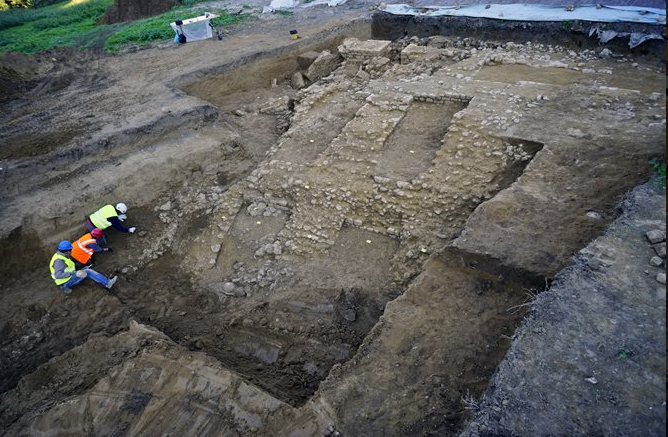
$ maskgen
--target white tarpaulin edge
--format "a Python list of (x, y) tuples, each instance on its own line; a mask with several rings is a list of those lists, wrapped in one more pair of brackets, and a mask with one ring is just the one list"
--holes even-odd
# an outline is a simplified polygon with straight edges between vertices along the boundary
[(662, 35), (651, 33), (642, 33), (638, 32), (634, 33), (624, 32), (619, 32), (612, 30), (606, 30), (595, 26), (590, 29), (589, 34), (590, 38), (594, 33), (602, 44), (606, 43), (616, 37), (629, 37), (629, 42), (628, 44), (630, 48), (634, 48), (646, 41), (654, 39), (660, 40), (664, 39)]
[(442, 16), (455, 16), (485, 18), (518, 21), (569, 21), (576, 20), (600, 22), (626, 22), (652, 24), (666, 26), (666, 9), (653, 8), (610, 6), (577, 6), (570, 12), (564, 7), (524, 4), (481, 4), (462, 6), (438, 6), (416, 7), (404, 4), (390, 4), (379, 7), (382, 11), (397, 15)]
[[(272, 0), (270, 5), (264, 7), (262, 13), (270, 13), (279, 10), (291, 9), (296, 7), (300, 4), (298, 0)], [(306, 8), (319, 5), (326, 5), (332, 7), (338, 6), (346, 3), (348, 0), (317, 0), (301, 5), (301, 8)]]

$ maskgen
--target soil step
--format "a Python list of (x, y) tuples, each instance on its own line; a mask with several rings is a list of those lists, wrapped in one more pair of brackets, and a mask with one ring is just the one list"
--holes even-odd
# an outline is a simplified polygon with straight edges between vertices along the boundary
[[(42, 366), (34, 373), (25, 377), (20, 388), (3, 395), (3, 419), (8, 423), (18, 418), (6, 431), (11, 434), (67, 433), (72, 429), (86, 429), (95, 434), (115, 435), (120, 433), (161, 435), (169, 432), (179, 434), (242, 435), (261, 430), (267, 421), (291, 413), (292, 408), (244, 381), (235, 374), (221, 367), (220, 363), (201, 353), (194, 353), (179, 347), (161, 333), (149, 327), (131, 321), (129, 331), (110, 337), (92, 337), (87, 343)], [(39, 401), (40, 407), (22, 416), (24, 408), (33, 401)], [(71, 375), (82, 375), (83, 379), (72, 379)], [(41, 387), (40, 391), (32, 392), (31, 387)]]
[(385, 312), (352, 359), (334, 370), (321, 385), (315, 401), (333, 412), (334, 421), (345, 435), (399, 434), (404, 435), (449, 434), (460, 427), (467, 416), (462, 399), (468, 396), (479, 396), (505, 353), (516, 324), (525, 312), (524, 304), (543, 281), (524, 272), (510, 269), (487, 257), (448, 250), (432, 257), (426, 264), (423, 272), (403, 295), (387, 305)]

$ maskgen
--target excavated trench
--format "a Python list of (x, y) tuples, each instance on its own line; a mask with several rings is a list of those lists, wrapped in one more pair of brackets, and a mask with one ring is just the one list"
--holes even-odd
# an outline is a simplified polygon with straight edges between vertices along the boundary
[[(189, 350), (205, 352), (249, 382), (293, 406), (301, 406), (317, 392), (336, 393), (330, 370), (353, 367), (378, 350), (394, 359), (376, 363), (379, 375), (403, 367), (416, 380), (397, 382), (411, 384), (429, 380), (428, 395), (412, 402), (418, 408), (433, 411), (401, 427), (402, 432), (420, 434), (432, 429), (454, 434), (469, 416), (463, 398), (479, 397), (507, 350), (514, 331), (536, 294), (546, 288), (554, 271), (540, 271), (464, 245), (452, 246), (475, 210), (520, 179), (529, 165), (544, 166), (545, 138), (522, 131), (477, 131), (477, 111), (508, 113), (504, 105), (492, 106), (498, 90), (511, 95), (510, 102), (533, 105), (535, 90), (525, 95), (510, 88), (529, 77), (545, 95), (580, 81), (580, 73), (549, 67), (485, 65), (472, 76), (482, 91), (466, 82), (436, 87), (456, 76), (448, 70), (457, 61), (408, 70), (398, 55), (404, 45), (375, 52), (364, 60), (338, 57), (337, 65), (302, 91), (289, 86), (296, 72), (306, 73), (299, 58), (311, 50), (336, 50), (342, 38), (326, 41), (202, 73), (196, 82), (189, 77), (171, 85), (202, 101), (197, 112), (177, 122), (139, 129), (138, 138), (127, 132), (97, 146), (114, 158), (168, 139), (177, 129), (187, 145), (190, 126), (220, 140), (215, 153), (199, 153), (170, 178), (168, 190), (156, 190), (150, 202), (132, 210), (132, 224), (151, 231), (134, 240), (113, 233), (108, 239), (116, 251), (99, 259), (99, 268), (121, 274), (124, 285), (100, 300), (94, 284), (81, 285), (78, 299), (66, 299), (51, 309), (37, 300), (7, 317), (2, 326), (2, 393), (9, 390), (41, 364), (83, 342), (90, 331), (120, 332), (131, 318), (155, 327)], [(2, 242), (3, 255), (22, 249), (0, 273), (9, 276), (33, 265), (34, 249), (42, 247), (29, 228), (20, 227)], [(351, 396), (336, 412), (352, 417), (369, 406), (355, 404), (369, 398)], [(351, 28), (348, 36), (368, 37), (367, 23)], [(18, 295), (23, 280), (17, 276), (5, 295)], [(438, 345), (437, 352), (425, 350), (425, 341)], [(377, 432), (360, 422), (359, 433)], [(421, 88), (415, 76), (431, 82)], [(16, 419), (3, 414), (5, 426)], [(376, 418), (392, 413), (379, 408)], [(590, 238), (603, 225), (588, 229)], [(501, 125), (499, 117), (484, 122)], [(25, 149), (19, 157), (35, 155)]]
[[(320, 234), (327, 248), (313, 252), (284, 254), (285, 242), (305, 205), (298, 190), (290, 194), (249, 186), (210, 262), (205, 271), (188, 282), (177, 279), (188, 275), (177, 252), (160, 258), (132, 279), (133, 289), (146, 290), (141, 293), (119, 291), (118, 298), (144, 322), (156, 327), (187, 348), (204, 351), (278, 398), (298, 407), (311, 397), (334, 364), (348, 361), (380, 318), (386, 305), (404, 292), (410, 280), (396, 280), (395, 272), (403, 235), (379, 231), (379, 227), (401, 226), (403, 215), (400, 211), (380, 211), (360, 226), (358, 219), (361, 198), (375, 191), (370, 187), (357, 186), (351, 190), (362, 190), (349, 197), (346, 219), (336, 221), (329, 235)], [(296, 52), (279, 57), (261, 60), (182, 86), (184, 91), (216, 106), (220, 114), (218, 124), (234, 125), (238, 136), (234, 142), (242, 150), (267, 150), (273, 162), (285, 163), (290, 179), (312, 179), (309, 166), (332, 154), (330, 148), (361, 120), (369, 106), (364, 100), (352, 98), (341, 84), (326, 85), (326, 91), (309, 102), (305, 115), (294, 117), (293, 101), (300, 98), (287, 82), (300, 67)], [(528, 291), (545, 286), (544, 279), (505, 278), (493, 260), (481, 263), (472, 256), (452, 251), (439, 255), (449, 263), (462, 262), (443, 280), (455, 289), (466, 288), (462, 283), (474, 283), (474, 293), (459, 295), (457, 307), (478, 308), (478, 314), (493, 312), (495, 322), (480, 330), (471, 343), (455, 345), (462, 351), (452, 354), (476, 359), (466, 378), (477, 380), (480, 391), (509, 344), (495, 339), (501, 332), (508, 337), (522, 314)], [(381, 148), (371, 175), (398, 181), (411, 181), (426, 172), (445, 141), (453, 116), (467, 107), (467, 101), (430, 102), (418, 97), (408, 108)], [(202, 234), (217, 221), (216, 212), (198, 210), (175, 239), (174, 246), (189, 251), (186, 241)], [(495, 173), (492, 178), (496, 191), (511, 185), (529, 161), (524, 158)], [(300, 231), (318, 233), (319, 225), (338, 209), (323, 205), (323, 210), (309, 211), (314, 226), (298, 226)], [(510, 138), (503, 141), (531, 157), (542, 148), (542, 144)], [(214, 172), (209, 176), (227, 188), (235, 182), (227, 174)], [(465, 201), (453, 215), (467, 215), (475, 205)], [(313, 184), (339, 184), (339, 177), (325, 178)], [(487, 302), (481, 306), (475, 303), (484, 292)], [(479, 342), (490, 352), (479, 357)], [(452, 325), (453, 338), (464, 338)], [(266, 147), (278, 143), (278, 149), (270, 151)], [(381, 130), (372, 124), (367, 131)]]

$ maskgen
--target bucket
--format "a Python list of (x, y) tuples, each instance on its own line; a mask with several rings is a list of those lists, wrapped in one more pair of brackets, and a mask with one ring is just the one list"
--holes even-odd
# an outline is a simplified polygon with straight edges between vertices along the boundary
[(297, 30), (291, 30), (289, 31), (291, 39), (295, 40), (299, 38)]

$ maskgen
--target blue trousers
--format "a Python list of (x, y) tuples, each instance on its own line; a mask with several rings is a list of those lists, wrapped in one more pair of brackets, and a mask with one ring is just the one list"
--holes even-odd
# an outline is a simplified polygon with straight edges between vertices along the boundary
[(62, 289), (70, 289), (75, 286), (82, 282), (86, 277), (90, 278), (96, 282), (106, 287), (110, 279), (92, 269), (86, 269), (84, 270), (87, 274), (87, 276), (81, 278), (75, 275), (74, 275), (65, 283), (59, 286)]

